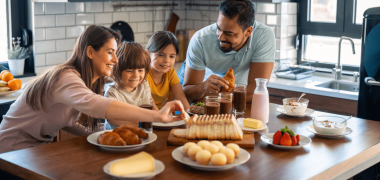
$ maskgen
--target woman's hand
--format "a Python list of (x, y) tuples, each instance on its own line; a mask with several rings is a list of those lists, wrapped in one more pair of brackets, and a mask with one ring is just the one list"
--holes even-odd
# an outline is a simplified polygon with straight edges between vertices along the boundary
[(165, 123), (169, 123), (170, 122), (182, 120), (183, 118), (180, 116), (173, 117), (172, 112), (179, 111), (180, 111), (182, 115), (187, 114), (185, 111), (185, 110), (182, 103), (178, 100), (174, 100), (176, 101), (171, 101), (166, 103), (165, 106), (163, 106), (159, 112), (161, 115), (161, 119), (160, 121)]

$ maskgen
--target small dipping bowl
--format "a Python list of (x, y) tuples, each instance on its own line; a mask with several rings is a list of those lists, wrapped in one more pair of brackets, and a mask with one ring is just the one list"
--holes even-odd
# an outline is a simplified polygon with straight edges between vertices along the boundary
[[(307, 108), (309, 101), (308, 99), (301, 98), (297, 103), (298, 98), (286, 98), (284, 99), (283, 100), (283, 104), (286, 112), (290, 114), (292, 114), (303, 115), (305, 112)], [(293, 104), (290, 102), (295, 102), (293, 106), (288, 104)]]
[(315, 131), (320, 134), (335, 135), (341, 135), (345, 132), (346, 128), (347, 121), (343, 123), (341, 122), (345, 121), (345, 118), (336, 116), (315, 116), (317, 117), (313, 117), (313, 126)]

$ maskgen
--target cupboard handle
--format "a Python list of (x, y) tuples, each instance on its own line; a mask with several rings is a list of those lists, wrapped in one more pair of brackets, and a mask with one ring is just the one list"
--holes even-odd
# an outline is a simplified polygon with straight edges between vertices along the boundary
[(380, 86), (380, 82), (376, 81), (374, 78), (370, 77), (366, 77), (364, 81), (367, 85), (372, 86), (372, 85), (376, 86)]

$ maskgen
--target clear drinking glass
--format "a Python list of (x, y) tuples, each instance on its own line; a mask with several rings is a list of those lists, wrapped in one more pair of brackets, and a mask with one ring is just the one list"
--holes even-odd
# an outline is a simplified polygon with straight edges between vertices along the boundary
[[(143, 98), (139, 100), (138, 105), (141, 108), (143, 108), (151, 110), (153, 109), (154, 99), (152, 98)], [(153, 132), (153, 129), (152, 122), (140, 122), (139, 125), (139, 127), (146, 131), (151, 132)]]
[(232, 106), (232, 100), (233, 94), (228, 92), (221, 92), (223, 93), (219, 93), (220, 112), (220, 114), (231, 114)]
[(220, 104), (218, 100), (219, 97), (217, 96), (206, 96), (206, 97), (205, 101), (206, 105), (205, 111), (206, 115), (218, 115), (219, 113), (220, 108)]
[(245, 114), (246, 106), (246, 84), (235, 84), (234, 93), (233, 97), (234, 103), (235, 115), (243, 115)]

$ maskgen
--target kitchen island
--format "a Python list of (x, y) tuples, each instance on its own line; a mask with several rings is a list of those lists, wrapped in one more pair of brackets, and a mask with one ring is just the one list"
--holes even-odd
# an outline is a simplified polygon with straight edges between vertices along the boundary
[[(246, 149), (252, 157), (247, 162), (232, 169), (221, 171), (204, 171), (191, 168), (174, 160), (170, 153), (178, 146), (167, 146), (167, 140), (170, 130), (153, 130), (158, 137), (156, 141), (142, 149), (128, 152), (116, 152), (106, 151), (87, 142), (87, 135), (73, 139), (22, 150), (0, 154), (0, 169), (26, 179), (114, 179), (103, 171), (103, 166), (110, 161), (120, 158), (127, 157), (141, 151), (145, 151), (164, 163), (165, 167), (164, 171), (151, 179), (347, 179), (380, 161), (380, 122), (355, 118), (349, 120), (347, 126), (351, 128), (354, 132), (342, 138), (333, 139), (321, 138), (308, 131), (306, 127), (312, 124), (312, 119), (308, 117), (297, 118), (285, 116), (275, 111), (280, 105), (270, 104), (270, 112), (268, 128), (259, 132), (254, 133), (255, 145), (254, 149)], [(261, 141), (260, 136), (265, 133), (273, 133), (286, 125), (296, 133), (310, 137), (313, 142), (301, 148), (293, 150), (284, 150), (275, 148)], [(247, 103), (246, 117), (250, 116), (250, 107)], [(316, 111), (313, 116), (322, 115), (326, 113)]]

